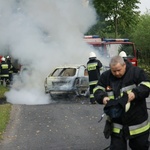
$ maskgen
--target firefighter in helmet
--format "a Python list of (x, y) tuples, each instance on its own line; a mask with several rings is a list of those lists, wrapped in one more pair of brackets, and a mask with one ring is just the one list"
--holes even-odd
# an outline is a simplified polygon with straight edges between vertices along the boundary
[(122, 51), (119, 53), (119, 57), (120, 56), (124, 58), (128, 56), (127, 55), (126, 52)]
[(147, 76), (143, 69), (133, 66), (130, 62), (126, 61), (120, 56), (113, 56), (110, 61), (110, 69), (102, 73), (101, 77), (97, 85), (93, 91), (95, 98), (99, 104), (104, 104), (104, 111), (108, 118), (105, 127), (104, 134), (106, 138), (111, 137), (111, 144), (110, 146), (111, 150), (127, 150), (127, 140), (129, 140), (129, 147), (133, 150), (149, 150), (149, 140), (148, 142), (150, 125), (148, 118), (148, 115), (146, 103), (146, 99), (149, 95), (150, 91), (150, 81)]
[(102, 66), (102, 65), (101, 61), (97, 59), (96, 54), (94, 52), (90, 52), (89, 57), (89, 61), (87, 63), (87, 68), (89, 77), (89, 81), (90, 97), (90, 102), (91, 104), (95, 104), (96, 102), (94, 98), (93, 91), (93, 90), (97, 83), (100, 77), (100, 70)]
[(8, 65), (6, 61), (5, 57), (3, 57), (1, 58), (0, 71), (1, 85), (3, 85), (5, 81), (6, 85), (10, 84), (9, 83), (9, 76)]
[(9, 78), (10, 84), (12, 82), (13, 78), (13, 73), (18, 73), (18, 69), (16, 69), (12, 63), (11, 58), (12, 57), (8, 56), (6, 57), (6, 61), (8, 65), (9, 74)]

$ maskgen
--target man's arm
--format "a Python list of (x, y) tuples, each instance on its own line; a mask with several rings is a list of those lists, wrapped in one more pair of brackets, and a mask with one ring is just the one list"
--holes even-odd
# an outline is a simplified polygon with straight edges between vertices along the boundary
[(137, 87), (133, 89), (131, 93), (129, 93), (129, 100), (131, 101), (135, 99), (140, 99), (138, 100), (144, 99), (148, 97), (150, 92), (150, 79), (149, 81), (148, 77), (144, 71), (144, 70), (136, 68), (135, 74), (135, 78), (138, 82), (138, 83)]

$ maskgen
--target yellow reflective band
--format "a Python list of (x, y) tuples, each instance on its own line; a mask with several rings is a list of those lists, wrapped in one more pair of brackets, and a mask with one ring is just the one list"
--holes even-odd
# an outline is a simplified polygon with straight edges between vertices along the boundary
[[(129, 126), (129, 132), (131, 136), (134, 135), (142, 133), (150, 129), (150, 123), (148, 122), (146, 121), (148, 120), (144, 121), (142, 124), (131, 126)], [(115, 123), (113, 123), (113, 128), (114, 126), (113, 131), (115, 133), (120, 133), (121, 130), (123, 126), (119, 124)], [(144, 124), (147, 122), (147, 123), (145, 126)]]
[(141, 82), (140, 84), (144, 85), (150, 88), (150, 82)]
[(101, 90), (106, 91), (104, 90), (106, 89), (101, 86), (97, 86), (93, 89), (93, 93), (94, 93), (98, 90)]
[(116, 133), (120, 133), (120, 129), (116, 128), (113, 128), (113, 132)]
[(113, 94), (112, 96), (107, 96), (111, 99), (115, 99), (114, 98)]
[(150, 123), (147, 124), (147, 125), (138, 129), (132, 130), (130, 130), (130, 135), (133, 135), (141, 133), (147, 131), (150, 127)]
[(87, 65), (87, 67), (88, 71), (95, 70), (96, 70), (97, 63), (91, 63)]
[(2, 69), (8, 69), (8, 65), (7, 64), (3, 64), (1, 65)]
[(92, 94), (90, 94), (90, 98), (94, 98), (94, 95)]
[(7, 74), (3, 75), (0, 75), (0, 77), (9, 77), (9, 75)]
[(89, 85), (93, 85), (97, 84), (98, 80), (94, 80), (96, 81), (91, 81), (90, 80)]

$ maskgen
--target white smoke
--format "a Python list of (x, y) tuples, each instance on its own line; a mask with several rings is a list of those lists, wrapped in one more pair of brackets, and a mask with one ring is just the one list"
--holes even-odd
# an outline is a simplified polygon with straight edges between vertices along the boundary
[(83, 5), (83, 0), (16, 0), (0, 0), (0, 55), (5, 55), (10, 54), (13, 58), (18, 59), (20, 64), (27, 65), (32, 68), (32, 72), (25, 77), (17, 76), (14, 77), (14, 83), (10, 91), (6, 93), (7, 101), (12, 103), (23, 104), (45, 104), (50, 102), (48, 96), (44, 92), (44, 81), (45, 77), (49, 74), (54, 67), (58, 65), (68, 64), (86, 64), (89, 52), (91, 49), (83, 40), (83, 36), (88, 30), (92, 25), (96, 23), (96, 15), (95, 11), (93, 7), (89, 5)]

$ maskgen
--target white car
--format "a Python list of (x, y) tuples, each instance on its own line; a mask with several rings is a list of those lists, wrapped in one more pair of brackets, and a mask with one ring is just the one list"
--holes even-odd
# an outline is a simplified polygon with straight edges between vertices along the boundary
[(57, 67), (46, 77), (44, 85), (45, 89), (45, 92), (50, 94), (52, 98), (56, 97), (57, 96), (68, 96), (71, 94), (78, 96), (88, 96), (89, 85), (88, 76), (87, 70), (85, 65), (66, 65), (68, 66), (63, 66)]

